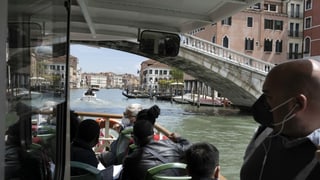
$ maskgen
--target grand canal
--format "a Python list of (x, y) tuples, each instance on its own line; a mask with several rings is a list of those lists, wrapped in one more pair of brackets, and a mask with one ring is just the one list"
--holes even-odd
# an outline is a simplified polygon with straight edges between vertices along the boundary
[(141, 103), (145, 109), (155, 104), (157, 104), (162, 110), (157, 122), (164, 126), (169, 130), (177, 133), (193, 142), (204, 141), (214, 144), (220, 150), (220, 159), (221, 173), (229, 180), (239, 180), (239, 173), (242, 162), (242, 158), (246, 147), (257, 125), (253, 120), (251, 116), (245, 115), (240, 115), (236, 109), (211, 107), (203, 107), (197, 108), (196, 106), (177, 104), (165, 101), (160, 101), (149, 99), (128, 99), (121, 94), (121, 90), (115, 89), (103, 89), (97, 92), (97, 100), (95, 101), (85, 102), (80, 100), (84, 89), (72, 89), (70, 92), (70, 101), (71, 109), (78, 111), (87, 111), (122, 114), (126, 106), (131, 103)]

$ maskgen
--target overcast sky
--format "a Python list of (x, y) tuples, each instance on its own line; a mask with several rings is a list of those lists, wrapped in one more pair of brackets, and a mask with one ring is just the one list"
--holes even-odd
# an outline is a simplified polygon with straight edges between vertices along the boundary
[(102, 72), (113, 72), (119, 74), (129, 73), (132, 74), (137, 75), (137, 71), (140, 67), (141, 62), (147, 60), (148, 58), (143, 57), (128, 53), (120, 51), (104, 48), (92, 47), (81, 45), (71, 45), (70, 54), (78, 58), (79, 62), (78, 67), (82, 68), (82, 72), (97, 72), (95, 73)]

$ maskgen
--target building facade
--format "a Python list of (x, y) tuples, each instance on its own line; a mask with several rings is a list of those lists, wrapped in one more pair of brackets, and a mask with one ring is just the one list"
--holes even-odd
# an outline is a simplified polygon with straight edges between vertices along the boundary
[(320, 14), (319, 16), (320, 1), (318, 0), (305, 0), (304, 15), (304, 57), (312, 57), (316, 59), (320, 60)]
[(288, 16), (287, 3), (280, 0), (271, 0), (267, 1), (262, 1), (261, 3), (257, 3), (250, 7), (230, 17), (228, 17), (218, 22), (190, 33), (194, 35), (222, 46), (268, 62), (276, 64), (281, 62), (287, 59), (286, 47), (288, 43)]
[(159, 89), (159, 81), (164, 80), (171, 80), (171, 67), (170, 67), (167, 65), (154, 60), (148, 59), (150, 60), (143, 61), (141, 64), (140, 77), (141, 89), (146, 90), (151, 90), (158, 91)]
[(304, 29), (303, 25), (304, 15), (303, 16), (304, 8), (304, 0), (290, 0), (287, 6), (288, 12), (288, 36), (287, 55), (287, 59), (298, 59), (303, 58), (303, 29)]

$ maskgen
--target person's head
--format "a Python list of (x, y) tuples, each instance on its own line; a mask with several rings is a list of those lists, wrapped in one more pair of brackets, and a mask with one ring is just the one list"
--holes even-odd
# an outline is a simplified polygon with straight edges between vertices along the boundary
[(133, 104), (128, 105), (125, 110), (123, 114), (124, 115), (123, 119), (123, 123), (126, 125), (134, 125), (132, 124), (136, 121), (136, 117), (140, 110), (141, 112), (142, 108), (142, 105), (137, 103), (133, 103)]
[(137, 121), (143, 120), (147, 120), (148, 121), (154, 125), (156, 120), (160, 114), (160, 108), (156, 105), (154, 105), (148, 109), (144, 109), (140, 111), (137, 115)]
[(219, 177), (219, 173), (220, 169), (219, 164), (219, 152), (217, 148), (213, 145), (209, 143), (203, 142), (193, 143), (186, 151), (185, 154), (185, 162), (187, 165), (187, 171), (190, 176), (192, 176), (192, 179), (196, 180), (204, 178), (213, 178), (215, 179)]
[(269, 72), (263, 85), (263, 92), (267, 103), (270, 107), (268, 111), (272, 112), (273, 124), (275, 131), (291, 137), (305, 137), (316, 129), (320, 128), (320, 92), (320, 63), (316, 60), (304, 60), (297, 60), (284, 62), (276, 66)]
[(81, 121), (79, 125), (76, 137), (76, 139), (81, 140), (85, 142), (90, 146), (92, 147), (96, 145), (98, 142), (99, 137), (100, 133), (100, 127), (98, 123), (95, 120), (91, 119), (86, 119), (82, 121)]
[(153, 137), (154, 132), (153, 130), (154, 126), (149, 121), (145, 120), (135, 121), (133, 128), (133, 132), (135, 143), (136, 144), (140, 146), (144, 146), (144, 145), (148, 144)]

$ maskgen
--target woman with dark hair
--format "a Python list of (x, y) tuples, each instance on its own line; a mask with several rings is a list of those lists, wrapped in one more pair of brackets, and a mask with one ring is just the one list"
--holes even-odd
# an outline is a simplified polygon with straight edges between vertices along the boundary
[(156, 105), (154, 105), (148, 109), (144, 109), (140, 111), (137, 115), (136, 119), (137, 121), (142, 120), (146, 120), (150, 122), (150, 123), (154, 125), (156, 120), (160, 114), (160, 108)]

